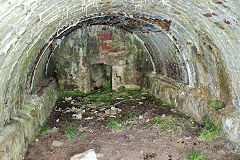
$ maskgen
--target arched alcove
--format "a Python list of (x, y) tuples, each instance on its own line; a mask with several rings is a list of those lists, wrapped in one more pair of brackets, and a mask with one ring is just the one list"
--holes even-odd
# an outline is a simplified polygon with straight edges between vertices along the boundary
[[(0, 95), (0, 131), (2, 148), (0, 152), (11, 158), (17, 157), (23, 153), (28, 143), (34, 136), (46, 118), (55, 102), (57, 93), (57, 83), (46, 77), (50, 75), (56, 78), (57, 74), (49, 74), (54, 63), (50, 59), (61, 52), (57, 52), (59, 47), (66, 47), (65, 43), (72, 39), (74, 34), (80, 32), (78, 36), (85, 35), (82, 33), (90, 33), (92, 28), (102, 26), (129, 37), (128, 43), (141, 48), (144, 56), (135, 66), (137, 71), (144, 71), (144, 76), (134, 77), (141, 80), (133, 83), (147, 90), (173, 104), (186, 114), (201, 122), (204, 116), (209, 115), (211, 119), (222, 124), (225, 134), (233, 143), (240, 144), (239, 117), (239, 81), (240, 77), (239, 70), (239, 64), (240, 56), (238, 56), (239, 48), (239, 6), (237, 1), (190, 1), (186, 2), (181, 0), (161, 1), (154, 0), (150, 1), (119, 1), (115, 0), (105, 1), (101, 0), (81, 1), (63, 1), (57, 0), (51, 1), (47, 0), (11, 1), (4, 0), (0, 2), (0, 30), (0, 82), (1, 86)], [(221, 112), (213, 110), (208, 104), (208, 100), (225, 102), (226, 106)], [(10, 143), (21, 147), (12, 153), (8, 152), (5, 147), (14, 148)], [(112, 66), (112, 75), (114, 75), (114, 66), (106, 62), (90, 60), (91, 64), (102, 63)], [(101, 45), (99, 40), (95, 47), (109, 49), (108, 42)], [(127, 57), (125, 63), (135, 64)], [(93, 31), (92, 37), (98, 38), (97, 32)], [(23, 110), (31, 112), (22, 114)], [(78, 48), (77, 53), (83, 52)], [(139, 51), (135, 51), (130, 57)], [(69, 62), (75, 61), (69, 58)], [(85, 56), (90, 58), (95, 56)]]

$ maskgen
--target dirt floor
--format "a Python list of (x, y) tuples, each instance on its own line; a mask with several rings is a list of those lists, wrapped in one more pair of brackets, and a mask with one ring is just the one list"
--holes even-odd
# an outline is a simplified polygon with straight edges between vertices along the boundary
[(200, 137), (199, 134), (203, 127), (194, 122), (192, 119), (182, 114), (174, 108), (164, 104), (157, 98), (138, 89), (122, 89), (118, 91), (104, 92), (96, 91), (90, 94), (80, 95), (74, 94), (68, 97), (67, 95), (56, 103), (56, 105), (47, 121), (46, 126), (42, 129), (38, 138), (30, 144), (25, 159), (28, 160), (67, 160), (76, 154), (84, 152), (90, 149), (94, 149), (98, 156), (98, 160), (174, 160), (195, 159), (201, 157), (205, 157), (210, 160), (236, 160), (240, 159), (237, 149), (219, 135), (216, 139), (209, 142)]

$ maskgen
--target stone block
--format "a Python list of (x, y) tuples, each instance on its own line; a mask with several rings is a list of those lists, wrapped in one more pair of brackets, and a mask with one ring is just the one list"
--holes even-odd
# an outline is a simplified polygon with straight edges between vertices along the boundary
[(12, 124), (6, 125), (3, 133), (0, 137), (0, 152), (2, 157), (0, 158), (3, 160), (8, 160), (12, 159), (17, 160), (23, 159), (24, 155), (26, 151), (26, 147), (27, 147), (25, 143), (24, 133), (22, 131), (18, 122), (14, 121), (12, 121)]
[(35, 137), (48, 116), (50, 115), (51, 110), (55, 104), (58, 92), (56, 82), (52, 80), (47, 87), (42, 90), (41, 96), (33, 95), (27, 99), (22, 109), (18, 110), (16, 114), (12, 116), (10, 122), (4, 128), (3, 132), (0, 136), (0, 159), (5, 160), (11, 160), (9, 159), (19, 160), (23, 159), (29, 142), (31, 142)]
[(237, 145), (240, 146), (240, 110), (238, 110), (236, 111), (231, 114), (227, 115), (223, 117), (222, 118), (223, 131), (225, 132), (228, 139)]

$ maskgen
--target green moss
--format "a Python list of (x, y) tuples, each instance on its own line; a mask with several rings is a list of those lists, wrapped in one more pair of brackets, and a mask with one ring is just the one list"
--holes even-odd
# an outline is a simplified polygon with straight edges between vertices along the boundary
[(72, 92), (60, 91), (58, 96), (58, 100), (60, 100), (67, 97), (76, 96), (85, 96), (87, 93), (82, 92), (78, 90), (76, 90)]
[(232, 96), (230, 86), (230, 79), (228, 74), (227, 73), (223, 64), (223, 61), (219, 58), (218, 57), (217, 71), (218, 77), (218, 81), (220, 89), (220, 96), (222, 100), (223, 98), (223, 101), (227, 102), (231, 102), (232, 98)]
[(175, 106), (169, 102), (164, 102), (163, 105), (169, 106), (171, 108), (175, 108)]
[(209, 99), (208, 104), (217, 111), (225, 107), (225, 103), (224, 103), (221, 101), (215, 100), (217, 101), (210, 100)]
[[(201, 42), (200, 50), (199, 52), (195, 46), (191, 49), (194, 55), (195, 53), (197, 62), (203, 67), (203, 71), (200, 70), (200, 74), (203, 74), (203, 78), (207, 81), (209, 81), (205, 75), (211, 73), (213, 80), (216, 84), (217, 90), (220, 90), (220, 99), (227, 103), (232, 101), (231, 87), (230, 79), (228, 74), (226, 70), (226, 67), (225, 62), (220, 51), (217, 47), (211, 40), (208, 36), (204, 35), (201, 33), (199, 33), (199, 38)], [(208, 95), (203, 95), (206, 96), (210, 96)]]
[(86, 97), (91, 101), (104, 101), (105, 102), (114, 100), (113, 99), (112, 94), (110, 93), (104, 93), (98, 92), (100, 93), (91, 94)]
[(118, 96), (123, 97), (121, 98), (127, 99), (127, 97), (135, 98), (136, 99), (140, 99), (142, 96), (143, 90), (140, 88), (126, 88), (122, 86), (117, 89)]
[(23, 109), (22, 107), (22, 109), (17, 112), (19, 112), (23, 114), (31, 113), (31, 112), (36, 106), (32, 104), (26, 104), (25, 104)]
[(100, 107), (107, 106), (107, 107), (111, 105), (111, 103), (109, 102), (105, 102), (107, 103), (92, 103), (91, 105), (96, 107)]
[(120, 87), (116, 90), (119, 92), (128, 92), (137, 91), (141, 91), (141, 88), (126, 88), (123, 86)]
[(84, 99), (82, 103), (81, 101), (81, 104), (85, 105), (89, 103), (89, 99)]
[(102, 89), (101, 87), (101, 92), (111, 92), (112, 90), (112, 85), (110, 81), (106, 83), (103, 87)]

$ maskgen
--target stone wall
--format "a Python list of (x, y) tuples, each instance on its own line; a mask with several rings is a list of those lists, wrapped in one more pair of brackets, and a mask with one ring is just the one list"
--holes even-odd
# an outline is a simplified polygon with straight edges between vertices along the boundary
[(22, 109), (18, 110), (16, 114), (12, 117), (10, 121), (4, 128), (4, 130), (0, 136), (0, 159), (5, 160), (12, 160), (10, 159), (19, 160), (23, 159), (26, 152), (28, 145), (31, 141), (35, 139), (38, 134), (40, 129), (44, 124), (52, 109), (55, 105), (56, 100), (58, 92), (56, 82), (50, 79), (47, 79), (41, 82), (38, 86), (38, 90), (37, 95), (33, 95), (27, 99), (22, 108)]
[(191, 117), (196, 121), (201, 124), (203, 124), (203, 119), (206, 115), (212, 121), (220, 125), (222, 124), (221, 120), (224, 116), (221, 112), (217, 111), (208, 104), (209, 99), (210, 98), (203, 95), (204, 96), (199, 96), (195, 93), (199, 90), (194, 89), (190, 90), (187, 89), (187, 90), (177, 83), (173, 81), (166, 81), (166, 79), (162, 79), (158, 77), (153, 75), (149, 75), (147, 79), (148, 83), (148, 85), (142, 86), (145, 90), (148, 90), (158, 97), (162, 99), (164, 102), (174, 106), (187, 115)]

